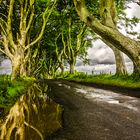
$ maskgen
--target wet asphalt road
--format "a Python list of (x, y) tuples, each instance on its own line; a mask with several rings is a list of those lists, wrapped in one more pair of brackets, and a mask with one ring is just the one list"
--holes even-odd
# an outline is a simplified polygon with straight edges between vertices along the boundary
[(59, 130), (48, 138), (46, 140), (140, 140), (140, 98), (131, 97), (113, 92), (108, 90), (104, 90), (92, 87), (85, 86), (69, 82), (53, 81), (48, 81), (49, 89), (49, 96), (55, 101), (60, 104), (64, 106), (63, 121), (63, 128)]

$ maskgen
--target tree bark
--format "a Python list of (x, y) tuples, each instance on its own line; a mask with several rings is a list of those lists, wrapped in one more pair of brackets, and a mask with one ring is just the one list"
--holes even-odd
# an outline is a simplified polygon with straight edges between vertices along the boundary
[(125, 64), (123, 54), (122, 52), (115, 48), (111, 48), (113, 51), (115, 56), (116, 66), (116, 75), (126, 75), (127, 73), (126, 65)]
[(116, 74), (119, 75), (126, 75), (127, 74), (127, 70), (124, 59), (123, 54), (123, 53), (113, 46), (113, 45), (102, 39), (101, 39), (107, 46), (111, 48), (113, 52), (115, 57), (116, 67)]
[(61, 71), (61, 75), (64, 75), (64, 67), (62, 63), (60, 66)]
[(70, 74), (74, 74), (75, 71), (74, 66), (75, 68), (75, 63), (73, 62), (71, 62), (70, 65)]
[(0, 51), (4, 53), (11, 59), (12, 65), (12, 80), (17, 78), (21, 76), (26, 76), (26, 60), (27, 62), (26, 56), (29, 56), (28, 53), (27, 53), (30, 48), (40, 41), (43, 35), (46, 25), (47, 22), (54, 8), (57, 1), (58, 0), (54, 0), (52, 5), (48, 5), (45, 10), (42, 14), (43, 21), (40, 32), (36, 37), (36, 38), (29, 41), (28, 37), (30, 34), (30, 30), (32, 27), (32, 23), (34, 22), (33, 17), (34, 19), (35, 9), (35, 0), (21, 0), (20, 3), (18, 11), (20, 12), (19, 15), (19, 23), (18, 30), (15, 34), (17, 35), (15, 36), (14, 37), (13, 30), (13, 25), (14, 19), (13, 21), (14, 16), (13, 12), (14, 8), (15, 0), (10, 0), (9, 5), (7, 5), (8, 9), (7, 10), (8, 14), (7, 18), (1, 20), (5, 22), (4, 26), (0, 22), (0, 25), (4, 30), (1, 31), (3, 45), (4, 47), (4, 49), (0, 49)]
[(18, 55), (13, 56), (13, 59), (11, 60), (12, 66), (12, 72), (11, 79), (14, 80), (20, 78), (22, 76), (26, 76), (26, 61), (24, 60), (26, 60), (24, 56), (24, 52), (23, 54), (19, 53), (16, 54)]
[[(125, 36), (121, 33), (118, 30), (115, 26), (115, 23), (113, 27), (112, 26), (113, 21), (112, 23), (111, 21), (111, 25), (104, 24), (102, 23), (93, 16), (90, 13), (87, 9), (86, 5), (84, 0), (73, 0), (78, 14), (83, 22), (85, 22), (86, 25), (90, 27), (93, 31), (99, 35), (105, 40), (110, 43), (119, 50), (123, 52), (133, 61), (134, 65), (134, 74), (140, 75), (140, 42), (134, 40), (130, 38)], [(106, 23), (108, 23), (107, 20)], [(106, 0), (109, 1), (111, 0)], [(110, 18), (109, 19), (110, 21)]]
[(140, 77), (140, 57), (138, 61), (137, 58), (134, 62), (133, 60), (134, 69), (133, 74), (139, 77)]
[[(61, 51), (58, 50), (57, 41), (60, 35), (60, 34), (56, 37), (55, 42), (56, 49), (55, 50), (58, 61), (60, 69), (61, 69), (61, 75), (65, 74), (64, 73), (64, 64), (63, 61), (64, 60), (63, 56), (64, 58), (63, 54), (64, 56), (65, 46), (61, 49)], [(63, 40), (63, 34), (62, 36), (62, 42)]]

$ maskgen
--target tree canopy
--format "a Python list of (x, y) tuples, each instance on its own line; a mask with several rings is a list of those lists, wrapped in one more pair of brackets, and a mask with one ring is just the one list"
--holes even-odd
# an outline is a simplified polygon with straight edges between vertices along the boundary
[[(55, 71), (59, 68), (61, 68), (63, 74), (64, 68), (64, 64), (65, 62), (69, 63), (71, 73), (75, 72), (74, 71), (74, 66), (76, 62), (77, 57), (85, 58), (90, 41), (87, 38), (89, 32), (95, 33), (100, 36), (106, 42), (123, 52), (130, 57), (134, 64), (134, 73), (140, 75), (140, 45), (139, 41), (130, 38), (122, 34), (119, 30), (120, 26), (118, 23), (122, 22), (128, 33), (135, 35), (137, 32), (133, 32), (133, 28), (140, 20), (136, 17), (131, 18), (133, 19), (129, 19), (124, 11), (128, 7), (128, 3), (135, 2), (132, 0), (91, 0), (72, 0), (74, 1), (68, 0), (10, 0), (8, 1), (4, 0), (0, 2), (0, 44), (1, 46), (0, 51), (4, 53), (8, 56), (12, 63), (12, 79), (15, 79), (21, 76), (32, 75), (36, 76), (41, 74), (44, 75), (54, 75)], [(132, 28), (132, 31), (128, 30)]]

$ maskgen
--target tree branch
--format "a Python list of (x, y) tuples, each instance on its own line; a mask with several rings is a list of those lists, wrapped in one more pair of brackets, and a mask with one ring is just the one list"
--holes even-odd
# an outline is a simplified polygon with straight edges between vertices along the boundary
[[(48, 11), (48, 8), (46, 8), (45, 12), (43, 13), (43, 25), (42, 25), (42, 28), (41, 31), (39, 35), (35, 40), (26, 46), (26, 49), (25, 50), (26, 50), (38, 42), (38, 41), (41, 40), (42, 37), (45, 29), (45, 30), (46, 24), (48, 22), (48, 20), (54, 8), (55, 5), (56, 4), (57, 0), (54, 1), (53, 5), (52, 5), (51, 9)], [(46, 15), (48, 16), (46, 17)], [(47, 14), (48, 14), (48, 15)]]
[(4, 48), (5, 49), (1, 51), (4, 51), (7, 56), (11, 59), (13, 58), (13, 56), (11, 52), (10, 53), (9, 45), (9, 41), (6, 36), (6, 34), (5, 36), (2, 32), (1, 34), (3, 38), (3, 41), (1, 41), (3, 44)]
[(81, 46), (81, 40), (84, 33), (87, 28), (86, 24), (85, 23), (82, 27), (82, 28), (77, 36), (77, 44), (75, 54), (76, 56), (77, 54), (78, 53)]
[(2, 30), (1, 32), (2, 32), (6, 35), (7, 35), (6, 31), (1, 23), (0, 22), (0, 26)]
[(6, 55), (7, 55), (4, 50), (3, 51), (0, 47), (0, 52), (1, 52)]
[[(31, 26), (33, 20), (34, 14), (34, 4), (33, 4), (31, 5), (30, 5), (29, 9), (31, 9), (31, 12), (28, 24), (26, 30), (26, 34), (28, 32)], [(27, 13), (26, 17), (28, 15), (28, 11)]]
[(16, 49), (16, 46), (13, 40), (12, 27), (12, 20), (11, 22), (13, 13), (14, 0), (10, 0), (9, 10), (8, 14), (7, 23), (7, 34), (9, 38), (9, 41), (12, 47)]
[(42, 133), (36, 128), (28, 123), (26, 122), (23, 123), (26, 125), (26, 126), (31, 128), (40, 136), (41, 140), (44, 140)]
[(66, 44), (64, 38), (63, 31), (62, 34), (62, 41), (64, 48), (64, 57), (67, 58), (66, 51)]

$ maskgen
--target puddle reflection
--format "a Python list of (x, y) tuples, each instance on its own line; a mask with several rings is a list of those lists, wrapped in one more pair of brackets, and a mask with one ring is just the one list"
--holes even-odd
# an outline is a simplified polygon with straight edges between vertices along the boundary
[(0, 140), (44, 140), (47, 136), (61, 127), (61, 115), (63, 110), (61, 106), (52, 101), (47, 95), (48, 87), (45, 83), (40, 84), (34, 83), (34, 85), (33, 86), (29, 88), (28, 92), (24, 95), (20, 97), (20, 98), (10, 110), (9, 113), (5, 118), (0, 125)]

